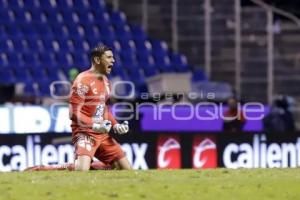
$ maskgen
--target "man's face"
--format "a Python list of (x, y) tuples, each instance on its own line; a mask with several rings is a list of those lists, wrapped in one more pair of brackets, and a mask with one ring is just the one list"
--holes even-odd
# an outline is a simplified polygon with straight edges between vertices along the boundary
[(100, 72), (106, 75), (109, 75), (111, 72), (114, 62), (115, 62), (112, 51), (108, 50), (110, 51), (105, 51), (103, 55), (101, 56), (100, 61)]

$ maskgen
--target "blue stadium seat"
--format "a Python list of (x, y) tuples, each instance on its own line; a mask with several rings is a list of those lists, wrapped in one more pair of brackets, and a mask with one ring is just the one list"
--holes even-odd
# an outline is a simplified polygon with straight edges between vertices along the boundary
[(188, 66), (188, 64), (186, 56), (182, 55), (183, 54), (174, 53), (170, 53), (171, 62), (174, 67), (175, 68), (177, 72), (186, 72), (190, 70)]
[(0, 23), (3, 24), (7, 24), (9, 22), (13, 22), (14, 20), (14, 16), (12, 11), (4, 8), (2, 7), (0, 7)]
[(124, 66), (123, 68), (120, 64), (116, 63), (115, 63), (112, 71), (112, 75), (114, 76), (118, 76), (122, 78), (123, 80), (127, 80), (128, 78), (128, 76), (124, 68)]
[(67, 27), (69, 36), (75, 38), (80, 37), (84, 37), (83, 33), (84, 34), (83, 30), (82, 29), (82, 33), (78, 25), (76, 24), (69, 23), (71, 24), (67, 24)]
[(41, 9), (33, 7), (31, 7), (29, 11), (31, 15), (32, 21), (34, 23), (39, 22), (46, 23), (48, 21), (48, 17), (46, 16), (45, 12), (42, 12)]
[(8, 52), (7, 54), (9, 65), (15, 68), (20, 68), (24, 66), (24, 64), (21, 54), (14, 52)]
[(132, 52), (124, 50), (123, 49), (120, 53), (120, 57), (123, 65), (127, 65), (132, 66), (130, 65), (135, 65), (137, 64), (137, 60), (136, 59), (135, 54), (132, 53)]
[(72, 9), (64, 9), (60, 11), (60, 15), (61, 14), (63, 18), (63, 22), (66, 24), (75, 24), (79, 22), (79, 18), (76, 12)]
[(123, 26), (115, 27), (114, 31), (115, 30), (116, 37), (120, 40), (128, 40), (128, 41), (133, 39), (131, 34), (129, 26), (125, 25), (127, 26)]
[(54, 71), (61, 69), (64, 70), (60, 67), (62, 66), (59, 66), (54, 60), (54, 64), (53, 62), (44, 64), (43, 65), (41, 63), (40, 67), (43, 66), (44, 69), (48, 71), (51, 71), (49, 70)]
[(0, 25), (0, 40), (5, 40), (8, 36), (5, 31), (5, 28), (4, 27)]
[(137, 51), (136, 50), (135, 43), (131, 40), (119, 40), (120, 48), (124, 51), (126, 51), (132, 54), (136, 54)]
[(8, 2), (7, 0), (8, 6), (9, 8), (13, 10), (17, 10), (22, 9), (23, 5), (22, 1), (16, 0), (9, 0)]
[(40, 2), (39, 0), (40, 6), (43, 10), (52, 10), (56, 8), (56, 4), (52, 4), (55, 3), (56, 3), (56, 1), (46, 0), (41, 0)]
[(139, 66), (141, 66), (144, 71), (145, 76), (148, 77), (153, 76), (159, 73), (158, 72), (158, 71), (156, 67), (155, 68), (155, 63), (153, 57), (151, 56), (139, 56), (138, 58)]
[(80, 20), (81, 25), (82, 24), (89, 23), (94, 23), (94, 22), (99, 19), (95, 19), (94, 16), (94, 15), (90, 9), (76, 9), (75, 11), (78, 16)]
[(76, 66), (80, 68), (84, 67), (85, 69), (89, 64), (90, 63), (89, 60), (88, 55), (84, 53), (78, 52), (74, 52), (72, 56), (73, 56), (74, 64)]
[(2, 52), (13, 51), (13, 50), (12, 46), (11, 48), (8, 42), (8, 38), (4, 38), (6, 37), (2, 38), (1, 37), (0, 44), (0, 51)]
[(32, 79), (30, 72), (27, 68), (22, 68), (24, 69), (15, 69), (14, 72), (16, 80), (16, 82), (28, 84), (26, 83), (32, 83), (33, 80)]
[(151, 57), (152, 57), (151, 51), (150, 53), (147, 49), (139, 49), (137, 52), (137, 58), (141, 60), (146, 60)]
[(20, 23), (30, 23), (31, 21), (31, 19), (28, 15), (27, 13), (26, 15), (23, 9), (22, 10), (14, 11), (15, 21), (15, 22)]
[(34, 83), (32, 82), (25, 82), (25, 84), (23, 90), (24, 95), (28, 97), (28, 96), (32, 97), (36, 97), (38, 96), (38, 92), (37, 88), (34, 87)]
[(122, 63), (119, 53), (115, 53), (114, 51), (114, 59), (115, 61), (114, 66), (122, 66)]
[(135, 96), (138, 97), (139, 97), (141, 93), (146, 92), (147, 92), (147, 86), (146, 81), (141, 69), (137, 67), (135, 68), (131, 68), (128, 73), (129, 75), (129, 80), (130, 80), (134, 83), (135, 87)]
[[(135, 64), (127, 65), (122, 64), (122, 65), (121, 67), (126, 71), (130, 78), (133, 78), (133, 74), (137, 74), (135, 72), (140, 70), (140, 67), (139, 66)], [(139, 77), (134, 78), (136, 79)]]
[(19, 27), (12, 23), (7, 24), (5, 26), (5, 30), (7, 34), (7, 36), (8, 34), (10, 38), (19, 38), (23, 37), (23, 35)]
[(8, 6), (8, 4), (7, 0), (0, 0), (0, 8), (5, 8), (5, 10)]
[(111, 16), (111, 23), (116, 27), (122, 27), (126, 25), (127, 25), (126, 16), (123, 12), (117, 11), (113, 11), (110, 16)]
[(103, 27), (108, 27), (112, 25), (111, 23), (109, 14), (107, 13), (102, 12), (98, 11), (92, 11), (93, 16), (94, 14), (94, 19), (97, 19), (93, 22), (96, 24)]
[(175, 70), (172, 67), (170, 60), (168, 56), (166, 56), (156, 55), (158, 54), (154, 55), (155, 64), (160, 71), (163, 72), (172, 72)]
[(154, 60), (151, 54), (148, 54), (148, 52), (140, 53), (142, 52), (137, 52), (137, 60), (141, 63), (143, 63), (154, 64)]
[(22, 54), (22, 57), (25, 65), (28, 66), (39, 66), (40, 63), (39, 62), (38, 55), (34, 53), (30, 52), (26, 52)]
[(58, 23), (62, 23), (63, 22), (63, 18), (62, 14), (56, 11), (51, 10), (47, 10), (43, 12), (45, 13), (44, 14), (47, 20), (47, 23), (54, 24)]
[(45, 23), (41, 23), (37, 22), (33, 24), (39, 37), (47, 38), (49, 37), (53, 37), (53, 35), (50, 27), (49, 24)]
[(55, 57), (53, 53), (54, 52), (42, 52), (44, 53), (39, 53), (39, 56), (38, 57), (41, 64), (44, 65), (44, 64), (53, 62), (54, 64)]
[(44, 97), (49, 97), (51, 95), (50, 90), (50, 86), (51, 82), (47, 80), (43, 80), (43, 81), (38, 82), (38, 90), (39, 96)]
[(116, 40), (115, 32), (114, 31), (112, 27), (100, 27), (99, 31), (100, 29), (101, 38), (111, 40), (113, 41)]
[(89, 44), (90, 50), (95, 47), (95, 46), (99, 44), (103, 44), (103, 42), (100, 37), (86, 37), (86, 42)]
[(74, 66), (74, 62), (73, 58), (74, 59), (70, 53), (65, 53), (59, 52), (61, 53), (56, 53), (55, 56), (56, 61), (58, 66), (59, 67), (65, 70), (67, 70)]
[(90, 23), (84, 23), (86, 24), (82, 24), (85, 34), (85, 37), (92, 38), (100, 38), (100, 31), (98, 27), (98, 26), (95, 25)]
[(149, 77), (154, 76), (158, 74), (158, 71), (155, 67), (147, 65), (142, 65), (142, 68), (146, 77)]
[[(168, 51), (162, 50), (163, 51), (153, 49), (152, 54), (153, 58), (154, 56), (155, 61), (158, 60), (164, 59), (166, 58), (170, 60), (169, 57)], [(171, 61), (170, 62), (171, 64)]]
[(68, 38), (68, 34), (69, 36), (67, 26), (63, 24), (59, 24), (53, 23), (55, 24), (51, 24), (51, 30), (54, 35), (59, 36), (59, 38)]
[(44, 51), (44, 48), (42, 40), (37, 38), (31, 37), (27, 37), (26, 40), (27, 44), (29, 48), (29, 49), (34, 50), (40, 51), (38, 52)]
[(8, 68), (0, 68), (0, 84), (5, 85), (7, 85), (14, 84), (16, 80), (15, 77), (15, 76), (12, 69)]
[(153, 56), (158, 57), (158, 56), (162, 56), (163, 57), (168, 56), (168, 48), (166, 42), (158, 40), (153, 40), (155, 39), (151, 40)]
[(40, 82), (47, 81), (48, 79), (47, 73), (46, 73), (45, 69), (41, 67), (37, 67), (29, 66), (30, 72), (32, 77), (34, 81)]
[(77, 51), (75, 48), (74, 41), (70, 39), (68, 39), (67, 42), (68, 50), (69, 52), (73, 52)]
[(82, 10), (90, 8), (90, 6), (89, 1), (85, 0), (77, 0), (72, 2), (75, 4), (73, 5), (75, 9), (79, 9), (78, 10), (82, 9)]
[(43, 47), (45, 50), (46, 51), (54, 52), (54, 47), (52, 38), (43, 38), (42, 41)]
[(26, 40), (25, 40), (21, 38), (14, 38), (12, 41), (11, 39), (14, 51), (19, 52), (20, 52), (20, 53), (25, 51), (29, 49), (28, 48), (27, 45)]
[(25, 37), (37, 37), (37, 35), (38, 35), (36, 30), (34, 26), (31, 24), (27, 23), (23, 24), (25, 23), (19, 23), (18, 26), (19, 26), (22, 33)]
[(76, 51), (83, 52), (81, 53), (87, 52), (91, 49), (89, 44), (86, 40), (76, 39), (77, 40), (73, 40), (74, 47)]
[(70, 50), (69, 47), (68, 40), (64, 38), (59, 39), (61, 38), (57, 39), (55, 39), (55, 42), (56, 40), (59, 46), (59, 50), (63, 52), (68, 52)]
[(73, 7), (73, 1), (67, 0), (59, 0), (57, 1), (56, 1), (58, 9), (59, 8), (68, 9), (72, 9)]
[[(9, 64), (7, 56), (5, 53), (2, 53), (0, 57), (0, 68), (4, 69), (9, 67)], [(1, 49), (0, 51), (2, 51)]]
[(108, 12), (107, 11), (106, 6), (104, 0), (95, 0), (91, 1), (88, 1), (90, 5), (90, 8), (94, 11), (100, 13)]
[(128, 75), (129, 75), (130, 77), (134, 70), (135, 71), (140, 69), (138, 65), (137, 64), (133, 64), (127, 63), (127, 64), (122, 62), (121, 67), (124, 71), (125, 70)]
[(143, 29), (139, 26), (135, 25), (130, 25), (130, 29), (133, 37), (135, 41), (136, 40), (146, 40), (147, 38), (147, 36)]
[(26, 0), (24, 4), (24, 8), (27, 10), (36, 10), (37, 8), (40, 9), (40, 1), (38, 0)]
[(121, 48), (119, 42), (116, 40), (112, 40), (107, 38), (103, 38), (102, 40), (103, 44), (109, 47), (113, 50), (114, 54), (118, 54), (121, 50)]
[(48, 70), (52, 69), (56, 70), (58, 67), (54, 53), (50, 52), (42, 52), (44, 53), (39, 53), (39, 57), (38, 55), (40, 65), (44, 67), (46, 69), (50, 69)]
[(135, 45), (138, 53), (139, 52), (147, 52), (148, 55), (149, 53), (152, 54), (152, 46), (150, 42), (146, 40), (135, 40)]
[(59, 80), (58, 71), (57, 69), (47, 69), (46, 71), (48, 75), (48, 80), (51, 81), (55, 81)]
[(193, 82), (203, 81), (207, 81), (208, 80), (207, 76), (206, 76), (204, 71), (203, 70), (198, 68), (199, 69), (195, 69), (192, 74), (193, 74), (192, 79)]
[(137, 58), (138, 62), (143, 63), (153, 64), (155, 63), (153, 58), (151, 54), (146, 53), (142, 53), (138, 52), (137, 54)]

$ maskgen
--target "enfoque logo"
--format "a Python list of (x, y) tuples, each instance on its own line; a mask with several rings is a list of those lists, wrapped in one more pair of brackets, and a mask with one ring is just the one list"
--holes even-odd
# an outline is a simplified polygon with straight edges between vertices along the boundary
[[(237, 110), (235, 116), (228, 116), (224, 115), (228, 108), (226, 104), (220, 103), (208, 102), (202, 101), (197, 103), (185, 102), (172, 103), (174, 93), (166, 96), (169, 101), (163, 103), (159, 102), (164, 99), (162, 94), (158, 93), (153, 96), (154, 103), (147, 102), (147, 100), (151, 100), (150, 94), (146, 93), (139, 94), (139, 97), (135, 92), (135, 86), (133, 82), (129, 81), (117, 81), (112, 84), (111, 96), (118, 99), (130, 99), (139, 98), (145, 100), (145, 103), (119, 102), (114, 103), (113, 115), (119, 120), (139, 120), (140, 115), (138, 114), (143, 106), (144, 107), (152, 108), (153, 112), (153, 120), (163, 120), (163, 116), (166, 114), (171, 115), (172, 119), (179, 121), (188, 121), (194, 119), (205, 121), (210, 121), (219, 119), (226, 120), (224, 121), (239, 119), (243, 118), (247, 120), (262, 120), (265, 115), (264, 105), (259, 102), (248, 102), (244, 104), (237, 103)], [(56, 81), (50, 84), (51, 95), (53, 99), (63, 100), (67, 101), (70, 97), (70, 92), (62, 93), (65, 95), (59, 95), (55, 93), (55, 88), (65, 88), (66, 91), (71, 91), (71, 83), (64, 81)], [(89, 88), (84, 88), (84, 91), (79, 92), (87, 99), (100, 98), (103, 92), (96, 95), (88, 96), (86, 93)], [(116, 92), (120, 86), (127, 86), (130, 88), (128, 94), (120, 95)], [(79, 107), (88, 106), (98, 106), (98, 104), (82, 102)], [(55, 102), (51, 107), (58, 106)], [(195, 96), (190, 93), (187, 96)], [(215, 98), (210, 98), (208, 99), (212, 100)]]

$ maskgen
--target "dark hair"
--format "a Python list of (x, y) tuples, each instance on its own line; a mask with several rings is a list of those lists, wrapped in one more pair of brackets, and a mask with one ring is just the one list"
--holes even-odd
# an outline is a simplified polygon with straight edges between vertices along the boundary
[(92, 62), (94, 62), (94, 58), (96, 57), (100, 57), (99, 58), (107, 51), (112, 51), (112, 49), (110, 47), (100, 44), (98, 45), (94, 48), (92, 50), (90, 53), (90, 58)]

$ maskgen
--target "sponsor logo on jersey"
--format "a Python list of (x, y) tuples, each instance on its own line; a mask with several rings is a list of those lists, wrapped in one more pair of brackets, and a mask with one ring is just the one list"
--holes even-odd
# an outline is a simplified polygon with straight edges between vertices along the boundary
[(98, 94), (97, 89), (95, 88), (91, 91), (93, 91), (93, 94)]
[(98, 105), (97, 104), (96, 110), (93, 116), (93, 122), (98, 123), (102, 121), (103, 119), (104, 112), (105, 106), (105, 104), (103, 103)]
[(75, 92), (81, 97), (86, 97), (84, 96), (88, 93), (89, 87), (88, 86), (81, 83), (78, 83), (77, 86), (77, 88)]

